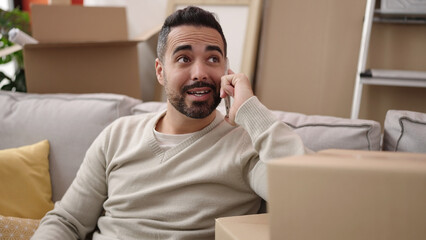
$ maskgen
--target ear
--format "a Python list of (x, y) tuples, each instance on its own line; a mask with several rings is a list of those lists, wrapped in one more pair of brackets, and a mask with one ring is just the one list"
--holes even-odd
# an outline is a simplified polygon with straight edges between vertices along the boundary
[(157, 79), (159, 83), (163, 86), (164, 86), (164, 69), (162, 64), (160, 60), (159, 59), (158, 57), (155, 61), (155, 66)]

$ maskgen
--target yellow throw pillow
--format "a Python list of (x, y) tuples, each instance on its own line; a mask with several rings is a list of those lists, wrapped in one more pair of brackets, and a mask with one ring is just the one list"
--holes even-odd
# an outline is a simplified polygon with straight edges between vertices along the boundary
[(0, 150), (0, 215), (13, 217), (37, 219), (41, 219), (47, 212), (53, 208), (53, 203), (51, 199), (51, 187), (48, 156), (49, 154), (49, 142), (45, 140), (35, 144), (12, 149)]
[(37, 228), (39, 224), (40, 220), (10, 217), (0, 216), (0, 239), (15, 240), (27, 240), (31, 238)]

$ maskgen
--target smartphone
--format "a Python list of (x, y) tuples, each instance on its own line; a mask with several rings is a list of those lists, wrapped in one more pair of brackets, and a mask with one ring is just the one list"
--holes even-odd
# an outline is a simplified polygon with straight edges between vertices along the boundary
[[(228, 119), (229, 115), (230, 106), (231, 102), (230, 97), (229, 95), (224, 98), (225, 103), (226, 113), (225, 117), (227, 117)], [(226, 62), (225, 75), (229, 74), (228, 73), (229, 65), (229, 61), (227, 57)]]
[(225, 99), (225, 101), (226, 115), (224, 116), (228, 118), (229, 116), (230, 102), (230, 96), (226, 96), (228, 97), (225, 97), (224, 101)]

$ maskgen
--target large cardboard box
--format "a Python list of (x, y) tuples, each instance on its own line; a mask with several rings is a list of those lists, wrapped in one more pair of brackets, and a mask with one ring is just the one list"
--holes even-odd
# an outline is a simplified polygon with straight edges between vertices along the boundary
[(40, 44), (25, 44), (24, 49), (24, 61), (27, 85), (28, 91), (38, 93), (56, 93), (60, 92), (71, 93), (83, 93), (102, 92), (123, 94), (137, 98), (141, 98), (141, 90), (138, 67), (138, 59), (137, 44), (145, 39), (128, 40), (127, 23), (125, 8), (121, 7), (91, 7), (59, 5), (32, 5), (32, 26), (33, 36)]
[(74, 5), (40, 5), (36, 4), (31, 6), (32, 32), (32, 36), (42, 43), (71, 43), (124, 41), (128, 41), (128, 34), (126, 14), (126, 9), (123, 7), (86, 7)]
[(271, 231), (271, 240), (301, 240), (310, 239), (323, 240), (350, 240), (354, 239), (373, 240), (411, 240), (426, 239), (426, 154), (383, 152), (376, 152), (341, 150), (326, 150), (317, 154), (286, 158), (272, 161), (268, 165), (269, 189), (269, 208)]
[(215, 240), (269, 240), (269, 219), (268, 214), (257, 214), (255, 215), (237, 216), (220, 218), (216, 219), (215, 230)]

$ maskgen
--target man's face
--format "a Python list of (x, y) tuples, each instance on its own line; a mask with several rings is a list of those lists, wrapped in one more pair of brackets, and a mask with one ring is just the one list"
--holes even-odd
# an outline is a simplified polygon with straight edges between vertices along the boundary
[(180, 113), (192, 118), (204, 118), (210, 115), (216, 108), (221, 100), (219, 95), (220, 91), (220, 78), (225, 74), (226, 62), (224, 54), (224, 44), (220, 35), (216, 30), (212, 28), (193, 26), (179, 26), (173, 28), (169, 33), (166, 52), (162, 63), (157, 60), (156, 67), (158, 80), (164, 86), (168, 100)]

